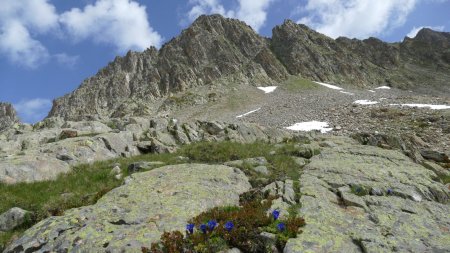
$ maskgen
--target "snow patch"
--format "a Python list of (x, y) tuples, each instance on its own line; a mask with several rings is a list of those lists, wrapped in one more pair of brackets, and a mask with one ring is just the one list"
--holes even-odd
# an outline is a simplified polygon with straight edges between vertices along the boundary
[(319, 82), (314, 82), (320, 85), (324, 86), (331, 89), (339, 90), (343, 90), (344, 89), (337, 86), (325, 83)]
[(260, 110), (262, 108), (257, 108), (257, 109), (250, 111), (241, 115), (236, 116), (236, 118), (241, 118), (255, 112)]
[(386, 90), (392, 89), (390, 87), (386, 86), (381, 86), (374, 89), (388, 89)]
[(367, 90), (370, 92), (375, 93), (377, 91), (371, 90)]
[(375, 101), (365, 100), (357, 100), (352, 103), (356, 104), (365, 105), (370, 105), (377, 104), (379, 103)]
[(326, 122), (311, 121), (309, 122), (305, 122), (297, 123), (289, 127), (286, 127), (286, 129), (297, 131), (305, 131), (320, 130), (322, 134), (332, 130), (333, 129), (328, 127), (328, 123)]
[(355, 94), (350, 92), (344, 91), (338, 91), (341, 93), (350, 95), (354, 95)]
[(266, 87), (256, 87), (259, 89), (265, 92), (266, 94), (269, 93), (273, 92), (277, 87), (278, 86), (268, 86)]
[(424, 108), (428, 108), (433, 110), (437, 110), (450, 109), (450, 106), (448, 105), (441, 105), (423, 104), (389, 104), (392, 106), (402, 106), (413, 107)]

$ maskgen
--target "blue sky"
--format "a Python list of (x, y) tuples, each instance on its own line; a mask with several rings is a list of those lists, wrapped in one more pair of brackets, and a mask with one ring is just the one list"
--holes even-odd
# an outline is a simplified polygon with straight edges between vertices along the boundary
[(272, 28), (287, 19), (291, 19), (299, 23), (303, 23), (333, 38), (340, 36), (363, 39), (371, 36), (392, 42), (401, 41), (407, 34), (412, 38), (421, 27), (428, 27), (442, 31), (450, 31), (450, 0), (257, 0), (63, 0), (0, 0), (0, 101), (10, 102), (14, 104), (23, 122), (35, 122), (45, 117), (50, 109), (52, 100), (76, 89), (85, 78), (93, 75), (118, 55), (123, 55), (129, 50), (141, 51), (152, 45), (158, 47), (178, 34), (200, 15), (216, 13), (243, 20), (264, 36), (270, 37)]

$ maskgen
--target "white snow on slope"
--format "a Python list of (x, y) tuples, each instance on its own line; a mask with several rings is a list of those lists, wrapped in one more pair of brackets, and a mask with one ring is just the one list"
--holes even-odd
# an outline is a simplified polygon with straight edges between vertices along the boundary
[(352, 103), (356, 104), (365, 105), (370, 105), (377, 104), (379, 103), (375, 101), (365, 100), (357, 100)]
[(339, 90), (343, 90), (344, 89), (337, 86), (333, 85), (320, 82), (316, 82), (316, 81), (314, 82), (320, 85), (324, 86), (331, 89)]
[(355, 94), (350, 92), (344, 91), (338, 91), (341, 93), (349, 95), (353, 95)]
[(377, 91), (371, 90), (367, 90), (370, 92), (375, 93)]
[(376, 89), (392, 89), (390, 87), (386, 86), (382, 86), (375, 88)]
[(437, 110), (450, 109), (450, 106), (448, 105), (441, 105), (423, 104), (389, 104), (392, 106), (402, 106), (413, 107), (424, 108), (428, 108), (433, 110)]
[(277, 87), (278, 86), (268, 86), (266, 87), (256, 87), (259, 89), (265, 92), (266, 94), (269, 93), (273, 92)]
[(236, 118), (241, 118), (255, 112), (260, 110), (262, 108), (257, 108), (257, 109), (250, 111), (241, 115), (236, 116)]
[(305, 131), (320, 130), (322, 134), (332, 130), (333, 129), (328, 127), (328, 123), (326, 122), (311, 121), (309, 122), (305, 122), (297, 123), (289, 127), (286, 127), (287, 129), (297, 131)]

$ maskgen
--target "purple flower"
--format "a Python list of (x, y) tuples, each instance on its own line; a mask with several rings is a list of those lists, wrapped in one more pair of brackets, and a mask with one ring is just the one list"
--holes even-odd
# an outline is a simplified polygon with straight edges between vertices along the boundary
[(234, 225), (233, 222), (229, 221), (224, 225), (226, 226), (224, 226), (227, 231), (229, 232), (233, 229)]
[(209, 221), (208, 222), (208, 226), (210, 231), (213, 231), (216, 226), (217, 226), (217, 222), (215, 220), (211, 220)]
[(387, 188), (387, 194), (390, 195), (393, 193), (393, 190), (389, 188), (388, 190)]
[(272, 215), (275, 221), (276, 220), (277, 220), (280, 214), (279, 210), (273, 210)]
[(202, 232), (202, 233), (206, 234), (207, 230), (207, 225), (205, 224), (201, 224), (199, 228)]
[(280, 223), (277, 225), (277, 229), (282, 232), (286, 229), (285, 224), (284, 223)]
[(189, 224), (187, 224), (186, 229), (187, 230), (189, 234), (193, 234), (193, 232), (195, 225), (191, 223)]

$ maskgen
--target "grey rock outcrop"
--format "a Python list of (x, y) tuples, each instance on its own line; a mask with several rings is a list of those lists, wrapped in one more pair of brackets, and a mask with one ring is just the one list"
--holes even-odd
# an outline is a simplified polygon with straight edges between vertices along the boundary
[(19, 123), (19, 120), (17, 116), (16, 112), (14, 108), (11, 104), (2, 102), (0, 102), (0, 131), (12, 126), (17, 123)]
[(300, 178), (301, 208), (297, 211), (305, 218), (306, 224), (300, 237), (288, 240), (284, 253), (301, 252), (445, 252), (450, 248), (450, 222), (449, 211), (450, 190), (442, 184), (433, 180), (436, 176), (432, 171), (412, 162), (409, 158), (397, 151), (383, 149), (369, 146), (351, 145), (342, 145), (332, 148), (324, 148), (321, 154), (313, 157)]
[[(230, 124), (226, 123), (200, 121), (172, 123), (166, 120), (145, 118), (134, 118), (130, 120), (122, 120), (117, 124), (119, 129), (112, 129), (100, 122), (93, 121), (87, 122), (67, 122), (60, 124), (63, 128), (44, 128), (18, 133), (14, 131), (6, 136), (4, 140), (0, 139), (0, 182), (7, 183), (29, 182), (54, 179), (60, 174), (70, 171), (71, 166), (82, 163), (88, 163), (120, 157), (128, 157), (141, 154), (174, 152), (181, 145), (201, 141), (222, 141), (227, 140), (245, 143), (253, 142), (257, 140), (269, 142), (278, 142), (291, 135), (285, 131), (262, 127), (258, 125), (249, 123)], [(60, 133), (67, 130), (78, 132), (76, 137), (61, 139)], [(220, 126), (220, 131), (216, 127), (213, 132), (210, 126)]]
[(125, 57), (118, 57), (94, 76), (85, 80), (78, 89), (54, 101), (48, 117), (61, 117), (67, 120), (96, 120), (108, 118), (119, 118), (132, 115), (141, 116), (153, 114), (176, 98), (170, 99), (171, 94), (183, 91), (196, 87), (218, 85), (225, 89), (233, 84), (264, 85), (274, 84), (287, 79), (291, 75), (298, 75), (313, 80), (363, 87), (371, 87), (375, 85), (388, 85), (401, 88), (420, 89), (438, 93), (441, 92), (450, 93), (450, 63), (448, 50), (450, 46), (450, 33), (432, 31), (424, 29), (413, 39), (406, 39), (401, 43), (386, 43), (374, 38), (361, 41), (355, 39), (339, 38), (335, 40), (289, 20), (273, 29), (273, 37), (269, 39), (261, 37), (243, 22), (218, 15), (200, 17), (177, 37), (169, 41), (159, 50), (152, 47), (142, 52), (129, 52)]
[(150, 247), (151, 243), (159, 240), (161, 235), (165, 231), (184, 231), (187, 220), (209, 209), (218, 206), (239, 205), (239, 194), (248, 191), (251, 187), (246, 176), (238, 169), (220, 165), (183, 164), (163, 167), (147, 172), (132, 175), (127, 184), (117, 188), (106, 194), (94, 205), (69, 210), (62, 216), (48, 218), (40, 222), (25, 232), (23, 236), (8, 246), (4, 252), (32, 251), (37, 252), (70, 252), (77, 251), (104, 252), (140, 252), (142, 246)]
[(1, 214), (0, 215), (0, 232), (3, 231), (10, 231), (22, 225), (27, 221), (27, 217), (30, 217), (31, 213), (27, 211), (17, 207), (14, 207), (5, 212)]

